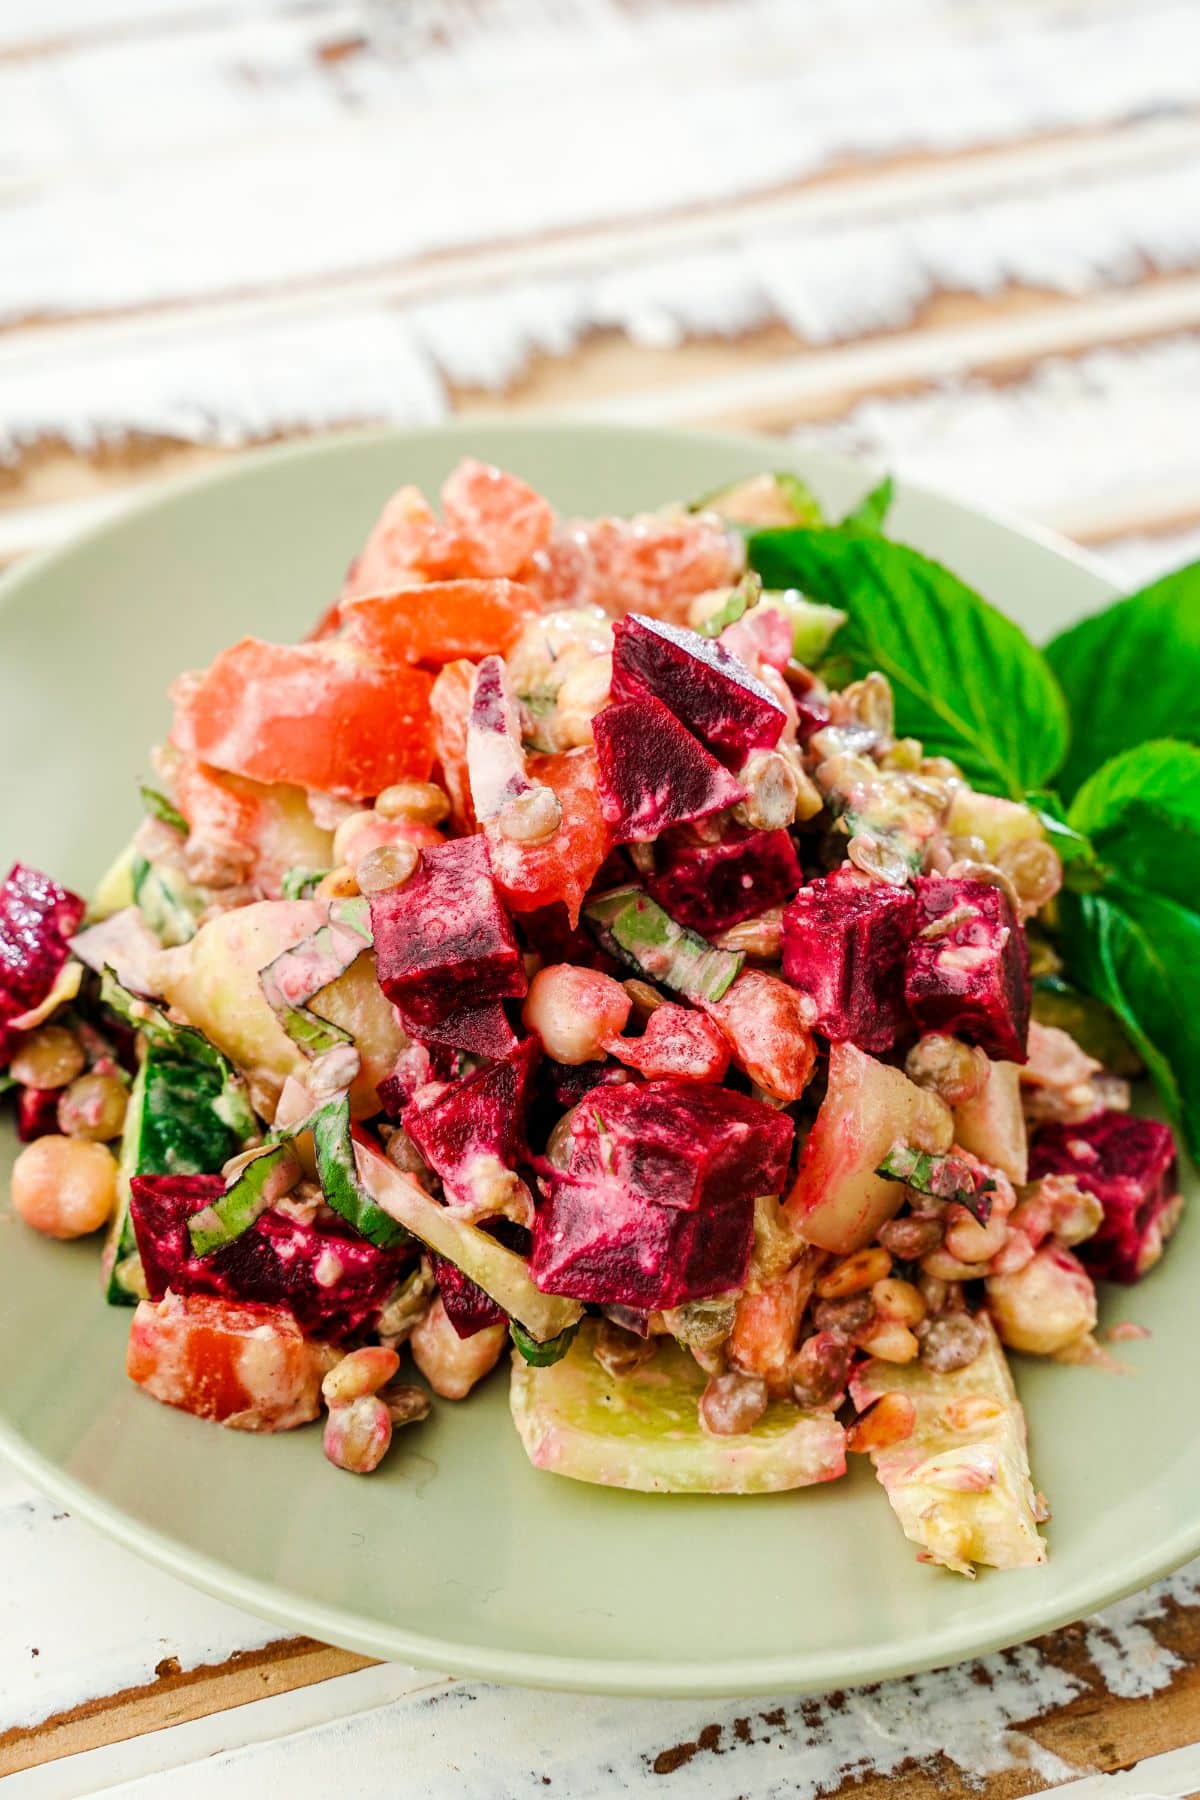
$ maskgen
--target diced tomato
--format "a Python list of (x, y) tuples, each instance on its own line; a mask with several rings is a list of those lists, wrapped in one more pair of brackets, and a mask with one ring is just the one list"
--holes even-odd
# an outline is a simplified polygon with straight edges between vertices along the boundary
[(347, 638), (382, 663), (429, 663), (441, 666), (458, 658), (480, 659), (492, 653), (506, 654), (529, 617), (541, 609), (537, 596), (511, 580), (462, 580), (406, 587), (349, 599), (342, 604), (341, 620)]
[(738, 581), (743, 560), (740, 544), (720, 522), (700, 514), (669, 517), (645, 515), (632, 519), (607, 518), (571, 522), (519, 577), (547, 603), (578, 606), (593, 601), (615, 615), (633, 611), (685, 624), (690, 601), (697, 594)]
[(555, 523), (554, 511), (544, 498), (514, 475), (474, 459), (464, 458), (443, 485), (441, 496), (445, 522), (468, 540), (472, 565), (461, 572), (487, 576), (514, 576), (551, 538)]
[(642, 1036), (634, 1038), (617, 1037), (605, 1046), (622, 1063), (638, 1070), (646, 1079), (671, 1078), (715, 1083), (724, 1077), (730, 1058), (730, 1048), (722, 1032), (699, 1012), (673, 1003), (665, 1003), (650, 1014)]
[(455, 827), (461, 832), (475, 831), (476, 822), (469, 781), (467, 761), (467, 731), (476, 665), (462, 659), (449, 664), (441, 670), (434, 682), (430, 697), (433, 755), (441, 770), (443, 784), (450, 799)]
[(704, 1003), (704, 1009), (729, 1039), (736, 1065), (773, 1098), (790, 1103), (800, 1097), (812, 1075), (816, 1053), (804, 996), (782, 979), (764, 971), (745, 968), (720, 1001)]
[(572, 927), (577, 924), (583, 900), (609, 850), (608, 831), (601, 812), (594, 749), (587, 745), (565, 753), (529, 755), (527, 766), (530, 779), (550, 787), (560, 799), (563, 820), (554, 836), (540, 844), (519, 844), (505, 837), (493, 823), (486, 828), (493, 876), (513, 912), (524, 913), (561, 901), (565, 904)]
[(429, 710), (430, 676), (421, 670), (397, 665), (381, 669), (354, 647), (334, 640), (298, 645), (275, 645), (248, 637), (220, 654), (204, 673), (183, 675), (170, 690), (176, 706), (171, 740), (181, 750), (218, 767), (265, 783), (282, 782), (355, 800), (371, 797), (398, 780), (427, 778), (431, 765)]
[[(406, 586), (431, 563), (444, 563), (453, 547), (450, 537), (417, 487), (405, 485), (389, 498), (359, 554), (348, 571), (341, 598), (346, 598)], [(329, 613), (321, 623), (326, 626)]]
[(305, 1338), (291, 1313), (283, 1308), (229, 1301), (208, 1296), (180, 1297), (168, 1291), (160, 1302), (140, 1302), (132, 1322), (127, 1355), (127, 1375), (159, 1401), (239, 1430), (266, 1432), (289, 1429), (319, 1417), (321, 1380), (337, 1356), (328, 1346)]

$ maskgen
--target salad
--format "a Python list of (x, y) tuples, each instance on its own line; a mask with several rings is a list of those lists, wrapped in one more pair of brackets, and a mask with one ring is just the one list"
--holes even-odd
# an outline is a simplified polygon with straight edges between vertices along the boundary
[[(102, 1297), (131, 1311), (126, 1371), (147, 1397), (238, 1430), (274, 1432), (322, 1419), (325, 1457), (351, 1473), (375, 1471), (395, 1434), (506, 1368), (515, 1429), (534, 1467), (583, 1481), (654, 1492), (757, 1494), (837, 1479), (864, 1453), (920, 1558), (961, 1572), (1042, 1562), (1044, 1520), (1006, 1351), (1098, 1363), (1096, 1280), (1138, 1281), (1160, 1258), (1182, 1210), (1173, 1129), (1129, 1112), (1130, 1080), (1147, 1065), (1172, 1102), (1166, 1025), (1139, 1003), (1130, 963), (1094, 953), (1103, 907), (1128, 920), (1141, 886), (1113, 875), (1130, 822), (1110, 797), (1122, 751), (1066, 805), (1049, 786), (1068, 749), (1064, 678), (952, 575), (882, 536), (889, 483), (832, 527), (802, 482), (773, 474), (637, 519), (565, 519), (516, 476), (467, 460), (446, 480), (438, 512), (411, 486), (389, 500), (332, 605), (298, 645), (244, 639), (173, 683), (171, 727), (141, 791), (146, 817), (89, 902), (21, 863), (0, 887), (0, 1083), (17, 1107), (12, 1207), (29, 1227), (62, 1240), (104, 1230)], [(963, 665), (963, 633), (984, 646), (987, 680)]]

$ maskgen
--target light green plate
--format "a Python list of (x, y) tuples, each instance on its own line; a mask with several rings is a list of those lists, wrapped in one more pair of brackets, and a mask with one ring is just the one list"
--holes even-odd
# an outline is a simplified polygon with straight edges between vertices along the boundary
[[(56, 1246), (25, 1230), (0, 1204), (0, 1448), (73, 1510), (177, 1575), (284, 1625), (361, 1651), (502, 1680), (598, 1690), (687, 1694), (830, 1688), (913, 1671), (1002, 1646), (1078, 1617), (1170, 1569), (1200, 1549), (1200, 1438), (1193, 1428), (1198, 1217), (1188, 1216), (1164, 1265), (1133, 1293), (1111, 1291), (1103, 1315), (1145, 1321), (1153, 1338), (1120, 1347), (1137, 1372), (1128, 1376), (1022, 1363), (1017, 1378), (1029, 1411), (1035, 1473), (1054, 1510), (1047, 1567), (966, 1582), (917, 1564), (861, 1458), (848, 1479), (806, 1493), (751, 1499), (636, 1497), (533, 1472), (508, 1421), (504, 1380), (404, 1434), (378, 1476), (355, 1481), (325, 1463), (315, 1430), (265, 1440), (223, 1431), (152, 1403), (127, 1383), (121, 1367), (129, 1314), (101, 1305), (95, 1245)], [(138, 818), (134, 779), (167, 723), (166, 682), (246, 632), (292, 639), (318, 614), (389, 490), (407, 480), (431, 490), (467, 450), (515, 468), (567, 510), (626, 511), (701, 492), (764, 467), (790, 462), (837, 512), (858, 496), (869, 477), (848, 464), (762, 442), (615, 429), (471, 424), (337, 442), (262, 457), (178, 490), (13, 576), (0, 592), (0, 756), (4, 861), (23, 857), (86, 889)], [(902, 488), (892, 531), (940, 556), (1041, 637), (1110, 595), (1102, 574), (1052, 544), (917, 489)], [(6, 1127), (0, 1157), (5, 1172), (14, 1147)]]

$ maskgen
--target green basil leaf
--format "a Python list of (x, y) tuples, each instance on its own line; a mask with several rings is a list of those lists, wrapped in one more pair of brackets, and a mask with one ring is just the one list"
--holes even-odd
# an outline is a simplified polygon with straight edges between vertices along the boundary
[(1113, 758), (1092, 774), (1079, 790), (1070, 808), (1069, 825), (1088, 836), (1099, 864), (1109, 866), (1119, 880), (1171, 898), (1188, 909), (1200, 908), (1200, 748), (1168, 740), (1155, 740)]
[(1155, 1083), (1172, 1118), (1181, 1125), (1194, 1160), (1200, 1157), (1200, 1014), (1192, 972), (1200, 968), (1200, 917), (1175, 901), (1113, 879), (1101, 894), (1062, 894), (1062, 946), (1068, 970), (1078, 985), (1106, 1003), (1116, 1014)]
[(841, 522), (841, 527), (871, 533), (881, 533), (894, 498), (894, 482), (890, 474), (865, 494), (858, 504), (845, 515)]
[(147, 784), (141, 784), (140, 795), (147, 814), (178, 831), (185, 837), (189, 835), (190, 828), (187, 821), (166, 795)]
[(1070, 796), (1091, 773), (1112, 756), (1148, 739), (1168, 738), (1200, 743), (1200, 563), (1194, 563), (1089, 617), (1054, 638), (1045, 651), (1070, 704), (1075, 733), (1059, 783)]
[(1051, 780), (1066, 751), (1069, 725), (1062, 695), (1042, 655), (1016, 626), (944, 567), (907, 546), (858, 531), (838, 528), (826, 531), (776, 530), (752, 533), (748, 540), (749, 561), (768, 587), (797, 587), (808, 596), (843, 609), (849, 616), (836, 641), (836, 657), (857, 677), (877, 668), (893, 682), (898, 733), (922, 738), (929, 753), (952, 757), (974, 787), (1017, 800)]

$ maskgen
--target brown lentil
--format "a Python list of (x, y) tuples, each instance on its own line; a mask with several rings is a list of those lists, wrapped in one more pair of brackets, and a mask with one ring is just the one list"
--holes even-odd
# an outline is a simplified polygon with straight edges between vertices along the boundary
[(44, 1025), (22, 1037), (9, 1063), (9, 1073), (15, 1081), (29, 1087), (48, 1089), (65, 1087), (83, 1072), (86, 1066), (86, 1056), (78, 1038), (68, 1028), (58, 1025)]
[(450, 803), (445, 791), (435, 783), (403, 782), (385, 788), (375, 800), (374, 810), (385, 819), (403, 818), (418, 823), (436, 826), (449, 817)]
[(59, 1129), (68, 1137), (89, 1139), (96, 1142), (107, 1142), (119, 1136), (123, 1127), (127, 1105), (127, 1092), (121, 1081), (114, 1075), (91, 1073), (79, 1077), (68, 1086), (59, 1099), (57, 1113)]
[(917, 1328), (921, 1362), (934, 1373), (945, 1373), (965, 1367), (974, 1361), (983, 1346), (983, 1330), (975, 1318), (964, 1312), (924, 1320)]
[(699, 1417), (703, 1429), (711, 1435), (738, 1435), (751, 1430), (765, 1412), (768, 1404), (767, 1385), (761, 1377), (728, 1371), (711, 1376), (700, 1398)]

